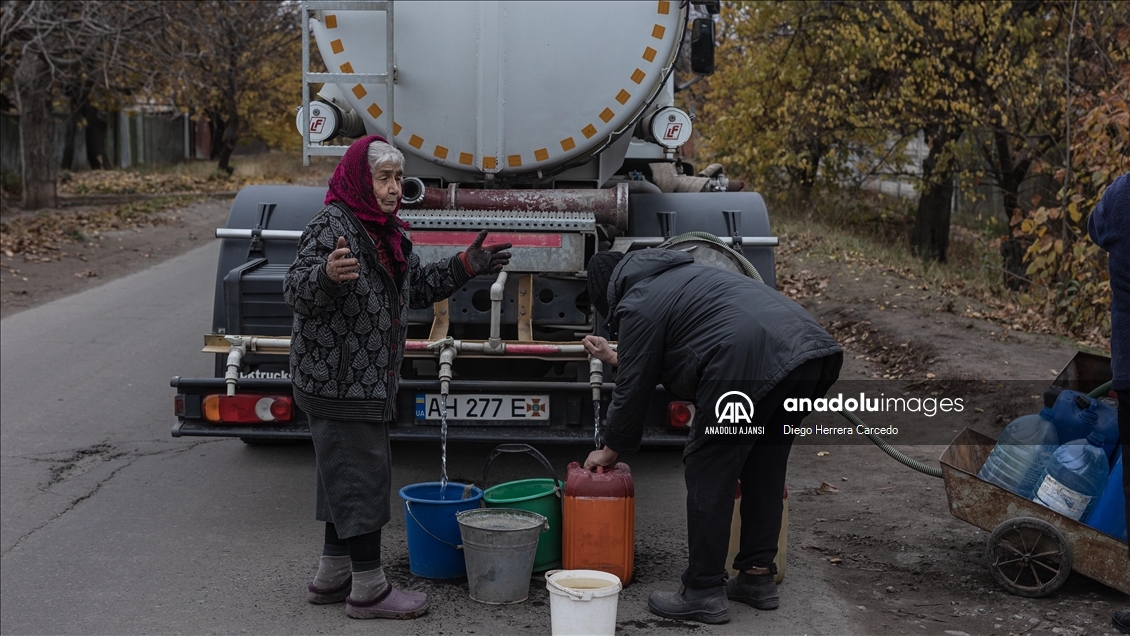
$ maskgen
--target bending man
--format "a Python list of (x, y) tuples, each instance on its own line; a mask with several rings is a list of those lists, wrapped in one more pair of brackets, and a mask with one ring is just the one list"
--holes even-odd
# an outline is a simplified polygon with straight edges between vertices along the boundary
[[(779, 604), (774, 576), (786, 468), (793, 435), (783, 433), (782, 426), (796, 426), (808, 413), (785, 411), (785, 398), (821, 398), (838, 377), (843, 350), (802, 307), (765, 285), (736, 273), (696, 264), (687, 253), (658, 248), (629, 253), (601, 252), (588, 262), (589, 295), (596, 310), (607, 319), (607, 331), (618, 340), (618, 353), (612, 353), (603, 337), (587, 336), (584, 343), (590, 353), (619, 367), (608, 415), (603, 448), (589, 454), (585, 467), (612, 466), (620, 453), (638, 450), (642, 436), (644, 419), (658, 382), (670, 393), (695, 403), (695, 417), (684, 453), (689, 551), (689, 563), (677, 592), (653, 592), (648, 608), (660, 616), (710, 623), (728, 622), (728, 597), (761, 609), (775, 609)], [(740, 550), (733, 564), (740, 574), (728, 583), (725, 562), (737, 480), (742, 482)]]

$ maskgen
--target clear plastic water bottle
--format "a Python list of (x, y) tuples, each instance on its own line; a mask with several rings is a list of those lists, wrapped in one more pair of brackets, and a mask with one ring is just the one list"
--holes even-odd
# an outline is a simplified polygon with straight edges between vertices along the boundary
[(1004, 430), (978, 475), (981, 479), (995, 484), (1028, 500), (1032, 497), (1053, 452), (1059, 443), (1053, 420), (1054, 414), (1050, 408), (1044, 408), (1037, 414), (1024, 415), (1013, 420)]
[(1084, 517), (1093, 503), (1106, 486), (1109, 478), (1109, 466), (1103, 447), (1105, 440), (1100, 433), (1092, 433), (1084, 440), (1073, 440), (1057, 448), (1049, 461), (1033, 500), (1076, 521)]

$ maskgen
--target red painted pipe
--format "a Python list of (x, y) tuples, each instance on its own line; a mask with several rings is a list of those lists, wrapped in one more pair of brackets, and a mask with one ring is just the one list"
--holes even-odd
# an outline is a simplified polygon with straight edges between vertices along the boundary
[(523, 344), (518, 344), (506, 343), (506, 353), (517, 355), (530, 355), (553, 354), (560, 352), (560, 347), (553, 345)]

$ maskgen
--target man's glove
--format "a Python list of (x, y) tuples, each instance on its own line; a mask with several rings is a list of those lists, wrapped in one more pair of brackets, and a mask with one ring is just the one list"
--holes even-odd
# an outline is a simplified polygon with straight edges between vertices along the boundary
[(512, 253), (503, 250), (509, 249), (513, 244), (505, 243), (494, 245), (484, 248), (482, 244), (489, 230), (482, 230), (470, 247), (460, 254), (460, 258), (468, 272), (473, 275), (479, 275), (499, 272), (508, 264)]

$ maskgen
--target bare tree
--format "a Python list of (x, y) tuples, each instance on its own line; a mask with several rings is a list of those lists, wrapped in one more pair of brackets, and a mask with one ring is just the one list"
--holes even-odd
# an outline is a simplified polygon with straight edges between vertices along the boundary
[(251, 118), (290, 110), (295, 104), (285, 98), (291, 92), (298, 94), (296, 73), (300, 71), (301, 35), (297, 2), (272, 0), (212, 0), (165, 2), (167, 32), (159, 41), (159, 55), (168, 73), (172, 97), (177, 103), (201, 109), (211, 122), (213, 130), (212, 159), (218, 159), (218, 168), (229, 174), (233, 171), (229, 161), (239, 139), (250, 130)]
[(160, 3), (150, 2), (103, 0), (14, 0), (0, 5), (0, 38), (4, 71), (10, 72), (20, 117), (23, 205), (30, 210), (55, 205), (57, 165), (54, 158), (55, 119), (53, 105), (56, 98), (65, 96), (66, 87), (101, 84), (109, 91), (124, 78), (134, 85), (144, 85), (156, 72), (153, 65), (144, 63), (137, 53), (153, 35), (155, 22), (161, 18)]

